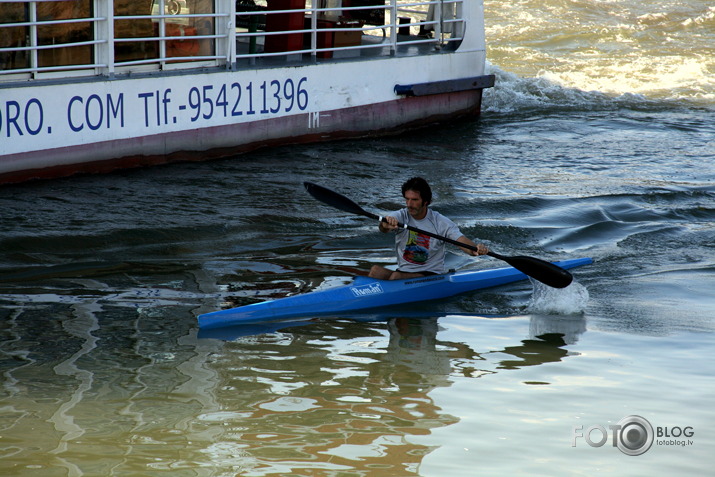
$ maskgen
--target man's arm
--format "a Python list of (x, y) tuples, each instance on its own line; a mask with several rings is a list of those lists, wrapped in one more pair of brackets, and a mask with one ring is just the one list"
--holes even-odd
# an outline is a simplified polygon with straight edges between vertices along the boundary
[(478, 249), (478, 251), (459, 247), (466, 253), (473, 256), (484, 255), (488, 253), (488, 247), (483, 244), (477, 244), (468, 238), (462, 235), (461, 237), (457, 239), (458, 242), (463, 243), (469, 245)]

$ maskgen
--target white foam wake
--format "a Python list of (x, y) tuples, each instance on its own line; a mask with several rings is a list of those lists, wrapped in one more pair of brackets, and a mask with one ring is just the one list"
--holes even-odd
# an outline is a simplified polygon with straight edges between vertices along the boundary
[(586, 288), (582, 285), (576, 282), (563, 289), (558, 289), (547, 286), (534, 281), (534, 291), (530, 300), (528, 307), (529, 312), (537, 314), (560, 315), (574, 315), (584, 313), (589, 299), (589, 294)]

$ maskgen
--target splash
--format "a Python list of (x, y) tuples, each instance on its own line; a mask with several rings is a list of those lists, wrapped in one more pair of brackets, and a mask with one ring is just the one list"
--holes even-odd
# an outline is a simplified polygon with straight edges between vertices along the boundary
[(506, 113), (534, 109), (541, 111), (545, 108), (553, 108), (582, 110), (585, 106), (591, 109), (612, 109), (618, 106), (614, 99), (603, 93), (596, 91), (586, 91), (575, 88), (566, 87), (547, 75), (534, 78), (525, 78), (504, 70), (495, 65), (487, 62), (487, 73), (496, 76), (495, 86), (484, 91), (484, 110), (488, 112)]
[(586, 288), (581, 284), (574, 282), (566, 288), (560, 289), (553, 288), (531, 280), (534, 285), (534, 291), (530, 300), (528, 307), (529, 312), (537, 314), (558, 315), (575, 315), (584, 313), (589, 299), (589, 294)]

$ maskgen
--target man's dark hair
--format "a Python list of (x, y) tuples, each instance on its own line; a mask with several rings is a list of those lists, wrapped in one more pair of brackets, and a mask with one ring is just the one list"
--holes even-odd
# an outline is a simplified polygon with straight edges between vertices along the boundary
[(420, 193), (420, 197), (425, 203), (430, 204), (432, 200), (432, 192), (430, 187), (426, 180), (420, 177), (413, 177), (405, 182), (402, 186), (402, 194), (404, 198), (406, 191), (411, 190), (415, 191)]

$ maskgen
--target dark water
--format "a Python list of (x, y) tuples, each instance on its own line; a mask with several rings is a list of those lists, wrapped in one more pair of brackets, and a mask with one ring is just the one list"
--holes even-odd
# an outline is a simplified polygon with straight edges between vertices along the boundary
[[(448, 125), (393, 138), (276, 149), (226, 161), (180, 165), (9, 187), (0, 190), (0, 319), (3, 384), (1, 399), (0, 466), (12, 475), (382, 475), (443, 475), (468, 475), (476, 465), (485, 473), (572, 474), (576, 466), (615, 473), (623, 458), (643, 472), (707, 468), (714, 415), (708, 403), (714, 389), (712, 359), (715, 325), (715, 186), (713, 112), (701, 109), (626, 107), (617, 104), (589, 112), (571, 108), (488, 114), (478, 121)], [(196, 338), (196, 314), (223, 306), (297, 293), (337, 283), (375, 263), (390, 260), (390, 243), (370, 222), (321, 206), (301, 189), (306, 179), (339, 190), (371, 210), (390, 210), (400, 205), (399, 184), (414, 173), (428, 177), (436, 193), (435, 208), (454, 218), (467, 235), (482, 240), (501, 253), (534, 255), (548, 259), (591, 256), (596, 264), (575, 271), (581, 293), (555, 294), (526, 282), (375, 318), (388, 321), (331, 320), (223, 341)], [(643, 415), (656, 426), (695, 426), (692, 446), (657, 445), (641, 458), (628, 457), (612, 447), (571, 446), (573, 427), (611, 424), (630, 414)], [(454, 253), (449, 259), (454, 266), (498, 266), (496, 259), (473, 259)], [(530, 449), (515, 460), (502, 459), (517, 447)]]
[[(660, 94), (606, 94), (512, 74), (494, 65), (498, 87), (487, 95), (481, 120), (440, 126), (397, 137), (273, 149), (225, 161), (180, 165), (3, 187), (0, 197), (0, 474), (21, 476), (108, 475), (570, 475), (619, 474), (644, 475), (703, 474), (711, 470), (715, 417), (710, 401), (715, 390), (715, 111), (708, 95), (688, 94), (698, 101)], [(358, 320), (337, 317), (277, 330), (238, 330), (220, 340), (197, 337), (196, 315), (203, 312), (341, 283), (377, 262), (390, 262), (390, 241), (368, 221), (322, 206), (302, 190), (307, 179), (339, 191), (373, 211), (400, 207), (399, 185), (413, 174), (429, 178), (435, 193), (434, 207), (454, 219), (466, 235), (489, 244), (496, 252), (558, 259), (591, 256), (595, 264), (575, 270), (577, 285), (558, 293), (528, 282)], [(678, 438), (656, 438), (648, 453), (631, 458), (610, 444), (592, 448), (573, 428), (614, 425), (629, 415), (640, 415), (662, 432), (681, 431)], [(474, 259), (455, 253), (448, 258), (454, 267), (497, 267), (497, 259)]]

